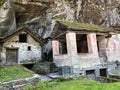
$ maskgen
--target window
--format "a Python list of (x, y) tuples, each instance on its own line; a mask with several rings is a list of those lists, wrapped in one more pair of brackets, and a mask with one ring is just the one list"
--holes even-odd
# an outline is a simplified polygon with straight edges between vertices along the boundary
[(59, 41), (59, 48), (60, 54), (67, 54), (67, 51), (66, 40), (62, 41)]
[(19, 37), (19, 42), (20, 42), (24, 43), (27, 42), (27, 34), (20, 34)]
[(95, 74), (95, 70), (86, 70), (86, 75)]
[(95, 70), (86, 70), (86, 76), (87, 78), (95, 80), (96, 78), (96, 74)]
[(30, 51), (31, 51), (31, 46), (28, 46), (27, 50)]
[(88, 53), (88, 49), (87, 36), (84, 34), (76, 34), (76, 38), (77, 48), (77, 52), (80, 53)]
[(100, 69), (100, 76), (107, 77), (107, 69), (106, 68), (104, 69)]
[(0, 45), (0, 53), (2, 50), (2, 45)]

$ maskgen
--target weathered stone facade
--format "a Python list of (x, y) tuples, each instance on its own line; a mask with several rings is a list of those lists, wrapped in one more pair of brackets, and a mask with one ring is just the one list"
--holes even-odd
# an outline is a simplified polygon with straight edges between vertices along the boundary
[[(2, 59), (1, 63), (4, 64), (29, 64), (34, 63), (40, 60), (41, 60), (41, 46), (39, 42), (34, 38), (33, 38), (32, 34), (29, 33), (21, 29), (19, 32), (15, 33), (10, 36), (6, 37), (8, 38), (3, 39), (3, 42), (1, 48), (1, 53), (0, 51), (1, 57), (1, 61)], [(22, 43), (20, 40), (20, 35), (24, 35), (26, 36), (25, 38), (21, 37), (22, 41), (23, 39)], [(27, 41), (23, 42), (25, 40)], [(17, 60), (14, 60), (15, 59)]]
[(83, 54), (77, 53), (76, 38), (76, 33), (72, 32), (70, 32), (66, 34), (67, 49), (68, 53), (64, 55), (60, 55), (59, 52), (59, 41), (54, 41), (54, 40), (52, 41), (53, 47), (54, 59), (54, 63), (55, 61), (56, 65), (60, 67), (61, 66), (77, 66), (77, 68), (84, 68), (89, 67), (100, 64), (100, 61), (98, 56), (98, 52), (96, 40), (96, 34), (92, 33), (94, 34), (89, 34), (87, 35), (88, 45), (89, 53)]
[[(65, 65), (66, 66), (70, 67), (71, 71), (71, 73), (76, 74), (81, 74), (81, 75), (90, 77), (94, 78), (94, 79), (99, 77), (100, 76), (108, 76), (108, 74), (112, 73), (115, 71), (115, 67), (116, 67), (114, 63), (112, 65), (112, 62), (114, 62), (117, 60), (119, 60), (119, 53), (116, 48), (118, 48), (119, 44), (119, 41), (117, 41), (117, 37), (115, 40), (116, 35), (113, 35), (111, 38), (107, 36), (106, 37), (107, 33), (105, 35), (105, 32), (102, 33), (101, 31), (94, 32), (94, 28), (92, 32), (92, 30), (88, 29), (89, 31), (84, 31), (82, 27), (82, 29), (78, 28), (77, 29), (73, 27), (73, 28), (68, 26), (67, 29), (64, 25), (64, 28), (60, 28), (62, 26), (60, 23), (60, 27), (58, 26), (59, 28), (56, 28), (58, 29), (58, 33), (56, 29), (52, 32), (55, 32), (51, 35), (53, 35), (52, 45), (53, 49), (53, 60), (55, 64), (59, 67), (63, 67), (63, 69)], [(60, 47), (61, 42), (60, 42), (61, 40), (65, 42), (66, 42), (67, 52), (68, 53), (60, 53), (61, 45)], [(64, 33), (60, 36), (59, 35), (60, 31), (64, 31), (66, 33)], [(85, 52), (86, 47), (84, 49), (84, 46), (86, 46), (88, 47), (88, 52)], [(82, 43), (81, 40), (84, 41), (88, 42), (86, 43)], [(58, 37), (54, 35), (58, 35), (59, 37)], [(80, 52), (77, 50), (80, 49)], [(82, 36), (86, 36), (86, 38), (84, 37)], [(83, 30), (82, 32), (80, 31)], [(78, 24), (77, 22), (76, 24)], [(64, 36), (62, 35), (64, 34)], [(64, 30), (61, 30), (62, 29)], [(77, 41), (78, 40), (80, 41)], [(79, 45), (81, 46), (78, 46)]]

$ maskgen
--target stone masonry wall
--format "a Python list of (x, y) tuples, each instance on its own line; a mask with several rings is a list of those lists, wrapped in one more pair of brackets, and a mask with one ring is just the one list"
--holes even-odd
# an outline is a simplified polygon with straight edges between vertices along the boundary
[[(15, 80), (14, 80), (7, 82), (0, 83), (0, 87), (3, 87), (1, 88), (0, 89), (0, 90), (18, 90), (18, 88), (20, 88), (24, 86), (32, 84), (33, 85), (37, 84), (38, 80), (39, 80), (38, 75), (34, 75), (33, 77), (23, 78)], [(5, 88), (6, 89), (4, 89), (4, 88)]]
[[(41, 48), (40, 44), (33, 39), (30, 35), (27, 35), (27, 42), (25, 43), (20, 43), (19, 40), (19, 35), (16, 35), (11, 37), (3, 44), (3, 46), (1, 55), (2, 59), (2, 63), (5, 64), (6, 62), (6, 48), (18, 48), (18, 63), (20, 64), (24, 64), (33, 63), (37, 61), (35, 60), (41, 60)], [(29, 51), (27, 50), (28, 46), (31, 46), (31, 50)], [(21, 32), (24, 33), (26, 32)]]

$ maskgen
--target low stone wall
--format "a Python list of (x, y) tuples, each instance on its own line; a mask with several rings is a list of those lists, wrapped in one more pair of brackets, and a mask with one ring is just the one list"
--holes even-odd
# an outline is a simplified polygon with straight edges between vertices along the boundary
[(39, 79), (39, 75), (34, 75), (34, 76), (26, 78), (22, 78), (20, 79), (14, 80), (7, 82), (0, 83), (0, 90), (14, 90), (12, 89), (16, 90), (17, 90), (17, 89), (30, 84), (35, 85), (37, 84)]

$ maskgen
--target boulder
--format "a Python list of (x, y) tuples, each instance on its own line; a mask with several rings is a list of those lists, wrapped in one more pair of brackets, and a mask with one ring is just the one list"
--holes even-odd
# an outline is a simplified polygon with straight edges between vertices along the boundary
[(8, 90), (8, 88), (1, 86), (0, 85), (0, 90)]
[[(0, 30), (0, 33), (2, 37), (2, 34), (6, 33), (7, 32), (9, 33), (11, 30), (15, 30), (16, 29), (16, 19), (15, 19), (15, 12), (14, 12), (14, 7), (13, 7), (13, 4), (11, 0), (9, 0), (3, 4), (3, 6), (1, 6), (1, 8), (0, 8), (0, 29), (2, 29)], [(8, 30), (8, 31), (7, 31)]]
[(32, 70), (39, 74), (44, 74), (42, 75), (47, 74), (50, 72), (50, 62), (43, 62), (41, 63), (37, 63), (33, 66)]

